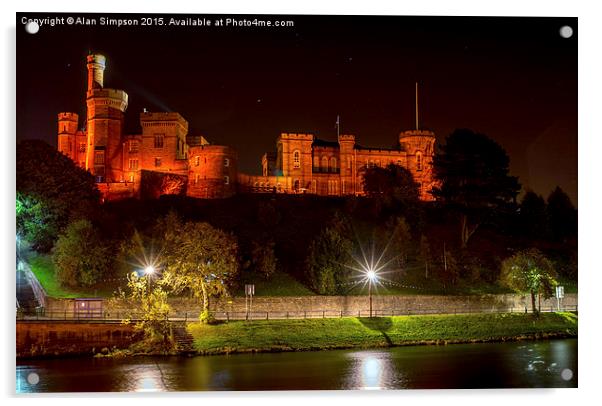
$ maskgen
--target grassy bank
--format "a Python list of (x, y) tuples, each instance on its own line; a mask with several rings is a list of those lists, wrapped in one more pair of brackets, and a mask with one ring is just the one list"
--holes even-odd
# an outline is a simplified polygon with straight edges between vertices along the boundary
[(193, 336), (196, 351), (202, 354), (212, 354), (241, 352), (292, 351), (315, 350), (357, 347), (361, 348), (397, 346), (403, 345), (498, 341), (559, 336), (577, 336), (577, 315), (570, 313), (545, 313), (538, 319), (529, 314), (494, 314), (403, 316), (380, 318), (354, 318), (233, 322), (214, 325), (189, 324), (188, 329)]
[(95, 297), (112, 297), (115, 288), (105, 284), (97, 288), (84, 289), (82, 288), (66, 288), (59, 283), (55, 275), (55, 268), (50, 255), (40, 254), (31, 250), (25, 257), (32, 271), (42, 286), (49, 297), (58, 298), (72, 298)]

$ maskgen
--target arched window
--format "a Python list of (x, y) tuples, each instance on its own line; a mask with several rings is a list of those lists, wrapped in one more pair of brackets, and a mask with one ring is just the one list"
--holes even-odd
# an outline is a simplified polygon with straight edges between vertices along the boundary
[(328, 170), (328, 158), (326, 157), (322, 157), (322, 172), (327, 172)]
[(295, 192), (299, 192), (300, 186), (300, 181), (295, 179), (293, 188)]
[(333, 156), (330, 160), (330, 171), (332, 172), (336, 172), (337, 170), (337, 159), (334, 157)]
[(293, 167), (296, 168), (300, 168), (300, 152), (299, 150), (295, 150), (293, 153)]
[(416, 169), (417, 171), (421, 171), (422, 169), (422, 154), (419, 150), (417, 153), (416, 151)]
[(320, 164), (320, 162), (319, 157), (315, 156), (314, 156), (313, 160), (313, 164), (314, 170), (315, 171), (319, 170)]
[(195, 156), (195, 166), (200, 166), (200, 156)]

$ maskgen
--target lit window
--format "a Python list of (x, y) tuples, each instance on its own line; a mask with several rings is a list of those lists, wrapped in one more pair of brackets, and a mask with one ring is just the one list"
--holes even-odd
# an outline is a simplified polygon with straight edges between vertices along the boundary
[(416, 155), (416, 169), (417, 171), (421, 171), (422, 169), (422, 154), (421, 152), (417, 152)]
[(337, 159), (334, 157), (332, 157), (330, 161), (330, 168), (331, 172), (336, 172), (337, 170)]
[(155, 158), (155, 167), (161, 167), (162, 162), (161, 159), (162, 158)]
[(164, 144), (164, 135), (162, 134), (156, 134), (154, 140), (154, 147), (157, 148), (163, 148)]
[(293, 167), (296, 168), (300, 168), (300, 151), (296, 150), (293, 153)]
[(129, 152), (132, 153), (137, 153), (139, 150), (139, 142), (136, 140), (130, 140), (129, 143)]
[(318, 169), (320, 165), (319, 162), (319, 157), (315, 156), (314, 155), (313, 161), (313, 165), (314, 169)]
[(229, 167), (230, 162), (229, 158), (225, 158), (224, 161), (224, 167)]
[(134, 174), (131, 174), (130, 177), (130, 182), (134, 183), (132, 182), (134, 182), (134, 178), (135, 178)]
[(352, 167), (352, 158), (350, 155), (348, 158), (348, 169), (351, 169)]
[(322, 157), (322, 170), (323, 172), (327, 172), (328, 170), (328, 158), (326, 157)]
[(104, 151), (96, 151), (95, 154), (95, 161), (94, 159), (95, 164), (102, 165), (105, 163), (105, 158)]
[(199, 178), (200, 177), (199, 174), (195, 174), (194, 183), (195, 185), (198, 184)]
[(195, 166), (200, 166), (200, 156), (195, 156)]
[(79, 144), (79, 151), (80, 153), (84, 153), (86, 150), (86, 144), (87, 143), (83, 142)]
[(132, 170), (137, 170), (138, 168), (138, 159), (130, 159), (129, 162), (129, 169)]

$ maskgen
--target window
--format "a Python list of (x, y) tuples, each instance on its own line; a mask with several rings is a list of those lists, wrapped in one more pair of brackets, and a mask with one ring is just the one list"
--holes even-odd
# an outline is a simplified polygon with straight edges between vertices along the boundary
[(94, 163), (98, 165), (104, 165), (105, 162), (105, 158), (104, 151), (96, 151), (95, 154), (95, 158)]
[(319, 158), (320, 157), (314, 156), (313, 160), (313, 164), (314, 170), (320, 169), (319, 168), (320, 164), (319, 162)]
[(156, 134), (154, 140), (154, 148), (163, 148), (164, 144), (164, 135), (162, 134)]
[(315, 180), (312, 180), (312, 193), (316, 194), (317, 192), (317, 180), (313, 179)]
[(299, 180), (295, 180), (294, 183), (294, 187), (293, 187), (295, 192), (298, 192), (300, 189), (300, 182)]
[(334, 157), (333, 156), (330, 160), (330, 171), (332, 172), (336, 172), (337, 170), (337, 159)]
[(348, 160), (348, 169), (351, 169), (352, 167), (352, 158), (353, 157), (349, 156), (347, 162)]
[(200, 166), (200, 156), (195, 156), (195, 166)]
[(131, 183), (132, 181), (132, 183), (134, 182), (134, 178), (135, 178), (134, 174), (131, 174), (129, 179)]
[(417, 171), (421, 171), (422, 169), (422, 154), (419, 150), (417, 153), (416, 151), (416, 169)]
[(139, 163), (138, 159), (130, 159), (129, 162), (129, 169), (132, 170), (138, 170), (138, 163)]
[(322, 157), (322, 170), (323, 172), (327, 172), (328, 170), (328, 158), (326, 157)]
[(79, 145), (79, 152), (81, 153), (85, 153), (86, 151), (86, 144), (85, 142), (81, 142)]
[(161, 167), (162, 162), (161, 159), (162, 158), (155, 158), (155, 167)]
[(300, 168), (300, 152), (299, 150), (295, 150), (293, 153), (293, 167), (296, 168)]
[(194, 181), (194, 185), (197, 185), (199, 180), (199, 176), (200, 178), (199, 174), (195, 174)]
[(345, 194), (346, 190), (346, 181), (343, 180), (341, 183), (341, 190), (343, 195)]
[(229, 158), (224, 158), (224, 167), (229, 167), (230, 162)]
[(139, 150), (139, 144), (138, 140), (130, 140), (128, 144), (130, 154), (131, 153), (137, 153)]

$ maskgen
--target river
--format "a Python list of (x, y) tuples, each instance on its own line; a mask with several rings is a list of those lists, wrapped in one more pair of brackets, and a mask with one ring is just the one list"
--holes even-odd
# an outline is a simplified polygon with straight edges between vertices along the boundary
[(264, 390), (398, 389), (463, 388), (514, 388), (577, 387), (577, 338), (559, 340), (402, 347), (386, 349), (339, 350), (331, 351), (229, 355), (197, 357), (136, 357), (116, 359), (106, 358), (78, 358), (17, 361), (16, 370), (16, 393), (40, 392), (173, 391)]

